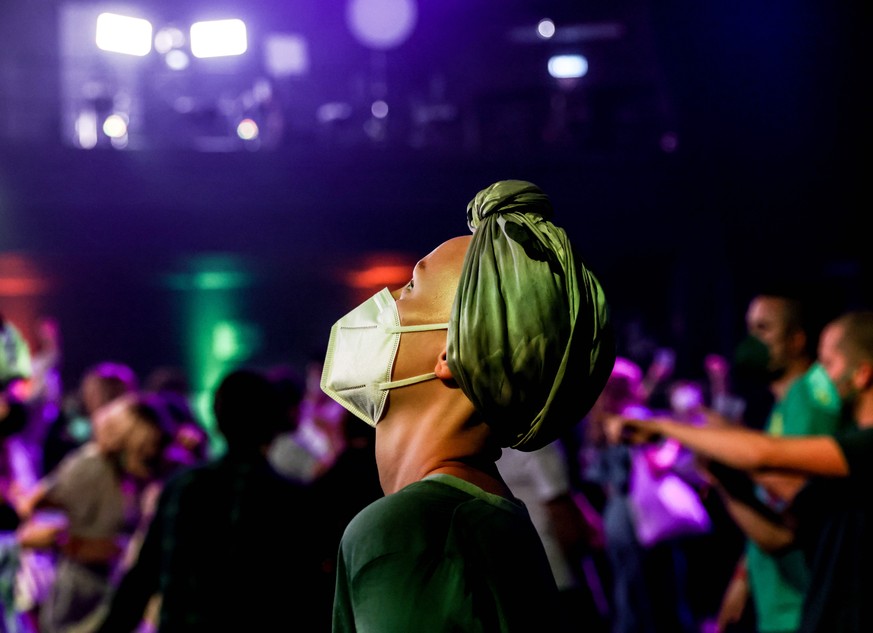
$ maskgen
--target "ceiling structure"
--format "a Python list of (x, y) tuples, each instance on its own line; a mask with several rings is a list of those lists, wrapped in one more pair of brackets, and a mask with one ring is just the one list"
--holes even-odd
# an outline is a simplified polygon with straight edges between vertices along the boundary
[[(129, 322), (138, 320), (142, 339), (155, 338), (187, 309), (171, 298), (222, 284), (248, 289), (238, 321), (260, 324), (248, 337), (279, 356), (300, 355), (362, 291), (348, 281), (373, 268), (408, 265), (446, 238), (464, 232), (464, 205), (481, 188), (504, 177), (532, 180), (553, 197), (557, 215), (611, 288), (617, 313), (647, 312), (662, 338), (688, 345), (689, 358), (703, 347), (728, 347), (745, 292), (766, 276), (797, 276), (834, 286), (851, 300), (870, 270), (855, 223), (867, 197), (857, 160), (867, 128), (857, 71), (866, 47), (856, 30), (859, 3), (834, 7), (748, 2), (715, 3), (625, 1), (589, 4), (566, 0), (407, 0), (206, 2), (157, 0), (105, 4), (32, 0), (0, 6), (0, 248), (0, 303), (18, 310), (62, 312), (73, 329), (97, 327), (100, 333), (70, 344), (79, 362), (130, 344)], [(129, 12), (184, 33), (195, 20), (239, 17), (248, 26), (248, 51), (240, 59), (192, 59), (176, 70), (158, 50), (136, 60), (101, 54), (83, 34), (82, 19), (104, 10)], [(390, 9), (386, 24), (411, 7), (415, 17), (395, 42), (359, 40), (347, 17), (353, 4)], [(123, 145), (102, 136), (93, 149), (83, 149), (76, 134), (76, 119), (85, 110), (104, 116), (115, 107), (127, 108), (128, 137)], [(548, 59), (555, 54), (584, 54), (588, 74), (559, 81), (548, 73)], [(169, 336), (167, 345), (136, 345), (144, 367), (177, 353)], [(257, 142), (241, 140), (236, 127), (244, 117), (257, 121)], [(537, 25), (546, 17), (556, 25), (553, 38), (538, 36)], [(35, 281), (30, 294), (12, 292), (23, 278)], [(147, 312), (154, 318), (136, 319), (130, 311)], [(278, 47), (283, 66), (268, 53)]]

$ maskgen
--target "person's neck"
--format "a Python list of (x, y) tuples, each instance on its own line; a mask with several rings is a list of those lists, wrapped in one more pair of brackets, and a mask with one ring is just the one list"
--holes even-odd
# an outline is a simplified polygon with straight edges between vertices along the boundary
[(494, 455), (483, 454), (471, 459), (455, 460), (448, 461), (431, 469), (430, 474), (444, 474), (451, 475), (475, 485), (485, 491), (499, 496), (512, 497), (512, 493), (501, 476), (495, 462), (499, 455), (496, 451)]
[(495, 465), (499, 452), (490, 441), (490, 427), (483, 421), (475, 422), (471, 416), (474, 411), (466, 398), (462, 406), (447, 407), (426, 413), (420, 412), (408, 419), (394, 416), (379, 422), (376, 428), (376, 459), (382, 488), (385, 494), (390, 494), (429, 475), (441, 473), (455, 476), (494, 494), (511, 496)]
[(798, 359), (789, 363), (785, 371), (781, 376), (770, 383), (770, 390), (777, 402), (782, 401), (791, 385), (809, 369), (812, 363), (807, 359)]

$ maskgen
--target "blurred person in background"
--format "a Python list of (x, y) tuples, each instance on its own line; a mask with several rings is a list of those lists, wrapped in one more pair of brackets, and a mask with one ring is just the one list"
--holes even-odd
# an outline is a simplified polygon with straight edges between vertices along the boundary
[(43, 461), (40, 468), (44, 474), (52, 471), (69, 452), (81, 446), (92, 438), (92, 417), (99, 408), (122, 395), (138, 391), (140, 384), (135, 372), (127, 364), (111, 361), (103, 361), (87, 369), (83, 374), (77, 391), (68, 399), (61, 413), (48, 429), (43, 446)]
[[(818, 344), (818, 366), (826, 375), (831, 389), (837, 393), (843, 416), (852, 420), (856, 428), (831, 434), (818, 432), (781, 436), (728, 424), (715, 413), (707, 426), (697, 428), (664, 417), (645, 420), (615, 415), (609, 422), (614, 434), (633, 444), (670, 436), (710, 462), (710, 468), (717, 474), (739, 524), (757, 546), (777, 558), (800, 549), (809, 565), (809, 583), (803, 596), (798, 633), (865, 633), (873, 629), (873, 610), (869, 597), (873, 588), (873, 555), (868, 528), (873, 517), (870, 489), (873, 460), (873, 310), (852, 310), (827, 323)], [(766, 502), (758, 495), (761, 488), (780, 503)], [(748, 471), (754, 478), (738, 477), (730, 468)]]
[[(19, 492), (15, 506), (24, 521), (18, 530), (19, 544), (26, 548), (57, 550), (56, 574), (49, 594), (39, 609), (39, 633), (86, 632), (96, 630), (128, 541), (139, 521), (140, 495), (150, 481), (161, 475), (163, 451), (173, 438), (174, 428), (160, 401), (151, 396), (129, 393), (112, 400), (94, 411), (93, 438), (66, 455), (58, 466), (43, 477), (32, 489)], [(41, 508), (54, 508), (62, 514), (63, 521), (28, 520)]]
[[(808, 322), (803, 303), (796, 293), (780, 288), (761, 291), (749, 301), (745, 316), (748, 339), (742, 343), (745, 376), (758, 376), (771, 395), (772, 405), (764, 422), (751, 419), (755, 409), (746, 410), (743, 420), (745, 425), (778, 436), (835, 433), (842, 426), (838, 397), (821, 365), (812, 362), (817, 335)], [(801, 550), (787, 548), (774, 557), (750, 539), (725, 591), (718, 619), (718, 631), (742, 630), (744, 611), (753, 608), (755, 629), (759, 633), (794, 633), (800, 624), (804, 598), (809, 582), (809, 569)], [(785, 504), (760, 488), (757, 493), (763, 502), (778, 510)], [(729, 512), (735, 506), (727, 504)]]
[(63, 384), (61, 378), (62, 342), (58, 320), (49, 316), (43, 316), (36, 321), (37, 342), (32, 354), (32, 364), (33, 370), (31, 383), (27, 399), (28, 417), (27, 426), (21, 431), (21, 438), (39, 475), (44, 474), (42, 470), (43, 456), (42, 451), (48, 429), (60, 415), (63, 397)]
[(8, 633), (26, 633), (34, 628), (28, 616), (22, 613), (16, 598), (16, 581), (21, 564), (22, 556), (15, 532), (21, 522), (14, 502), (14, 496), (17, 489), (34, 484), (36, 474), (31, 457), (19, 437), (28, 420), (27, 399), (29, 395), (32, 372), (32, 357), (26, 341), (16, 326), (0, 314), (0, 628)]
[(315, 505), (309, 489), (277, 474), (267, 459), (267, 450), (277, 434), (287, 425), (287, 409), (275, 385), (263, 372), (240, 367), (224, 376), (214, 393), (213, 408), (217, 428), (227, 442), (226, 454), (176, 472), (163, 484), (155, 511), (133, 565), (127, 569), (112, 597), (108, 613), (98, 630), (105, 633), (133, 632), (151, 617), (146, 606), (158, 595), (159, 611), (152, 622), (160, 633), (185, 632), (301, 630), (316, 632), (329, 630), (329, 611), (317, 611), (325, 606), (319, 592), (323, 590)]

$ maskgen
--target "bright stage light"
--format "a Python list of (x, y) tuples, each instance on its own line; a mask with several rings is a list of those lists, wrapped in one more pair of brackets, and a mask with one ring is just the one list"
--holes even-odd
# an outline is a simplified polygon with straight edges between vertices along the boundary
[(151, 51), (152, 26), (147, 20), (110, 13), (102, 13), (97, 17), (96, 36), (96, 44), (101, 50), (137, 56), (145, 56)]
[(548, 71), (551, 76), (557, 79), (568, 79), (579, 78), (588, 73), (588, 61), (583, 55), (558, 55), (550, 58), (548, 62)]
[(240, 55), (247, 51), (247, 40), (245, 23), (238, 19), (223, 20), (196, 22), (190, 27), (190, 41), (192, 54), (198, 58), (203, 58)]

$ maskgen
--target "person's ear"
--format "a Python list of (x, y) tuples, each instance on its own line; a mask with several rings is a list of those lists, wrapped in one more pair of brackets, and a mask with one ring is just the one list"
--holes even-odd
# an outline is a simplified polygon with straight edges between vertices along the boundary
[(802, 330), (798, 329), (793, 332), (790, 338), (792, 345), (796, 353), (803, 353), (806, 348), (807, 344), (807, 334)]
[(856, 387), (863, 390), (873, 386), (873, 363), (867, 362), (860, 363), (855, 372), (854, 378)]
[(448, 365), (447, 358), (447, 348), (443, 347), (437, 361), (434, 371), (436, 377), (442, 380), (449, 380), (453, 379), (453, 375)]

